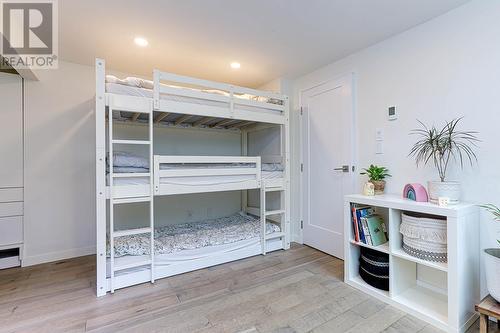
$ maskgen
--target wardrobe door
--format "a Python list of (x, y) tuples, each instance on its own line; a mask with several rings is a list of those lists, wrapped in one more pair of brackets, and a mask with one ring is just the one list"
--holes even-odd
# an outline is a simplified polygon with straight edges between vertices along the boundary
[(22, 101), (22, 79), (17, 75), (0, 73), (0, 159), (1, 163), (0, 172), (0, 188), (23, 187), (23, 124)]

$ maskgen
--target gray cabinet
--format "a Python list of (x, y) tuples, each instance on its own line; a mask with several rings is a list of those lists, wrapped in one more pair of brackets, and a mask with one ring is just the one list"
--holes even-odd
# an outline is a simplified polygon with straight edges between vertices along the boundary
[(17, 75), (0, 73), (0, 158), (1, 162), (0, 175), (0, 188), (23, 187), (23, 126), (22, 79)]
[[(0, 187), (0, 268), (2, 268), (19, 265), (22, 251), (23, 239), (23, 208), (24, 200), (23, 163), (24, 159), (23, 140), (23, 86), (21, 77), (13, 74), (0, 73)], [(15, 258), (5, 258), (2, 254), (8, 249), (18, 249), (19, 255)]]

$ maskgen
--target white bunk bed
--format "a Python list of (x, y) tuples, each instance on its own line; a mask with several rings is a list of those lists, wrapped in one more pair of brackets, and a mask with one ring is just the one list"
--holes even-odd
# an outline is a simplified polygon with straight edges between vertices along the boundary
[[(289, 209), (290, 205), (289, 180), (289, 149), (288, 98), (282, 95), (220, 83), (166, 73), (155, 70), (153, 82), (134, 78), (124, 82), (117, 82), (111, 77), (106, 78), (104, 60), (96, 59), (96, 155), (97, 295), (102, 296), (108, 291), (182, 273), (280, 249), (288, 249), (290, 244)], [(158, 196), (242, 190), (242, 214), (250, 214), (259, 220), (259, 235), (255, 238), (255, 229), (242, 239), (233, 240), (228, 243), (212, 244), (198, 248), (182, 248), (175, 252), (158, 253), (158, 240), (154, 235), (162, 231), (155, 226), (153, 198)], [(279, 125), (281, 133), (281, 151), (279, 156), (178, 156), (153, 155), (153, 126), (175, 126), (220, 128), (241, 132), (242, 154), (247, 155), (248, 133), (269, 125)], [(145, 227), (125, 230), (114, 230), (114, 205), (148, 201), (150, 209), (149, 225)], [(113, 164), (115, 146), (144, 145), (149, 146), (148, 166), (142, 172), (116, 172)], [(122, 120), (133, 122), (141, 122), (149, 127), (149, 137), (145, 140), (118, 140), (113, 137), (113, 122)], [(149, 240), (149, 253), (118, 256), (115, 252), (115, 243), (126, 237)], [(280, 209), (266, 211), (266, 192), (280, 192)], [(260, 190), (260, 207), (249, 207), (247, 191), (253, 189)], [(109, 164), (106, 169), (106, 156)]]

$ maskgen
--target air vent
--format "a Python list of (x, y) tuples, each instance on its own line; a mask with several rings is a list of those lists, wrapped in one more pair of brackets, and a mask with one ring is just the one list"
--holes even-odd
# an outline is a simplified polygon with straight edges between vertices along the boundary
[(3, 269), (20, 266), (20, 259), (19, 255), (20, 253), (19, 248), (14, 248), (16, 249), (12, 249), (0, 250), (0, 269)]

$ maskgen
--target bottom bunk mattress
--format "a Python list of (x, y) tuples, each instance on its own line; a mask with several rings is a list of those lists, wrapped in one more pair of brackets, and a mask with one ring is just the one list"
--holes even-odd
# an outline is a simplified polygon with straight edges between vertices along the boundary
[[(167, 277), (195, 270), (213, 266), (261, 254), (262, 252), (262, 244), (259, 236), (249, 239), (227, 244), (210, 246), (189, 250), (183, 250), (168, 254), (155, 255), (154, 259), (156, 279)], [(150, 259), (149, 255), (135, 256), (129, 255), (115, 258), (115, 265), (135, 267), (124, 270), (117, 271), (114, 276), (118, 278), (115, 288), (120, 288), (144, 282), (150, 281), (149, 265), (137, 265), (137, 263), (144, 263)], [(284, 249), (282, 240), (275, 238), (266, 241), (266, 248), (267, 252), (272, 252), (277, 250)], [(106, 259), (106, 277), (110, 278), (111, 267), (110, 258)], [(130, 274), (140, 274), (132, 277)]]
[[(261, 226), (260, 219), (258, 217), (240, 212), (230, 216), (198, 222), (163, 226), (155, 229), (155, 255), (170, 254), (181, 251), (189, 250), (234, 243), (260, 237)], [(130, 235), (116, 238), (114, 242), (115, 257), (130, 256), (138, 256), (150, 254), (150, 235), (147, 233), (138, 235)], [(279, 226), (271, 222), (266, 222), (266, 234), (280, 232)], [(110, 256), (110, 247), (108, 240), (107, 255)]]

